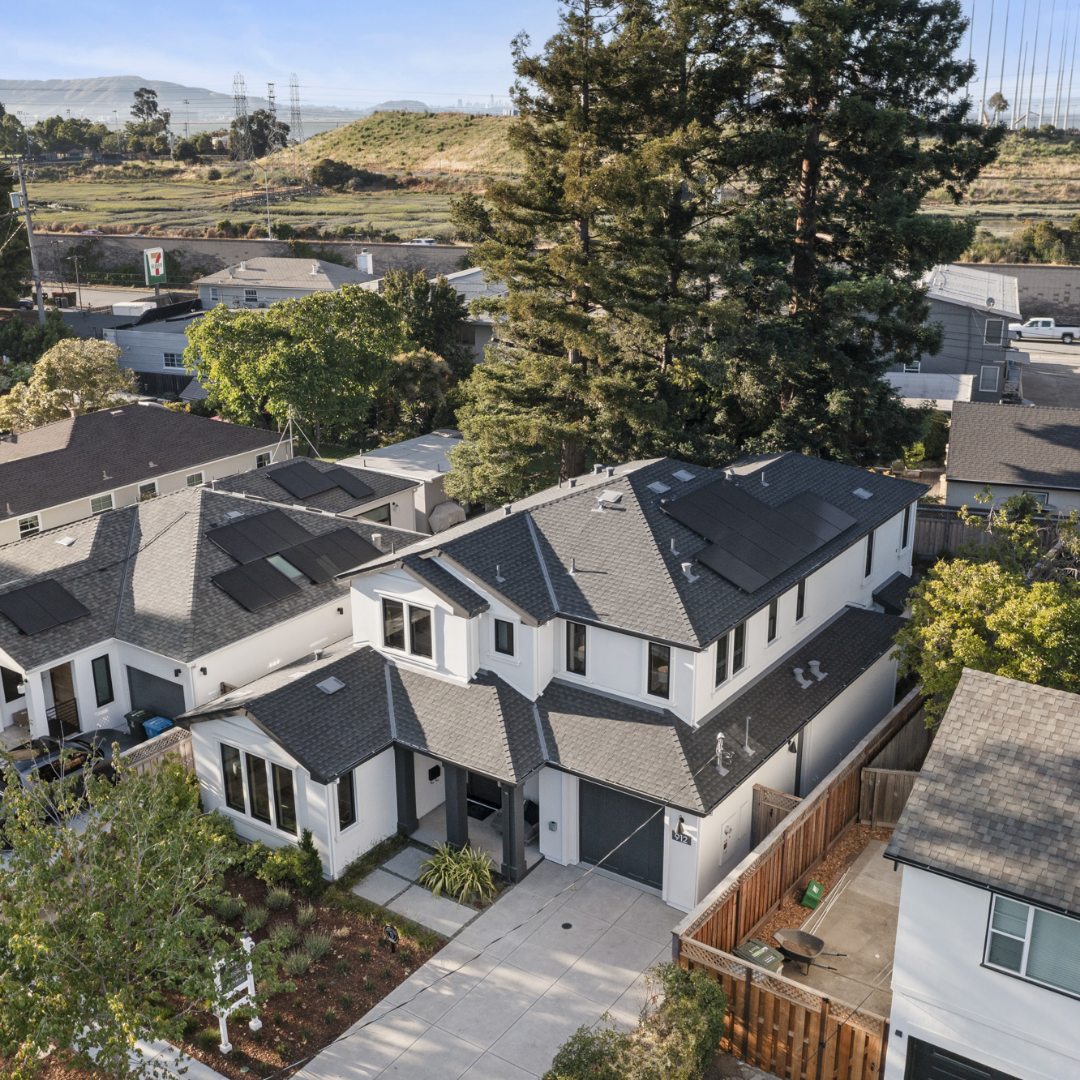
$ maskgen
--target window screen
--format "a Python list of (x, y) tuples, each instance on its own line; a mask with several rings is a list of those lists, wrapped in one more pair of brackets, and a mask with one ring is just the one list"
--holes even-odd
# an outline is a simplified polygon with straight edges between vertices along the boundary
[(586, 675), (586, 639), (587, 631), (585, 625), (573, 622), (567, 622), (567, 652), (566, 665), (569, 672), (582, 676)]
[(671, 651), (669, 647), (650, 642), (648, 649), (648, 693), (652, 695), (665, 698), (669, 698), (670, 682), (670, 657)]
[(356, 807), (355, 770), (352, 770), (340, 777), (337, 787), (337, 797), (339, 821), (339, 829), (343, 830), (356, 823), (357, 818)]
[(294, 790), (293, 775), (291, 770), (275, 763), (271, 765), (272, 773), (276, 822), (278, 829), (292, 834), (296, 833), (296, 808)]
[(111, 673), (110, 661), (107, 654), (92, 660), (92, 667), (97, 706), (101, 707), (113, 701), (114, 695)]
[(510, 656), (514, 656), (514, 624), (508, 621), (497, 619), (494, 621), (495, 633), (495, 651)]
[(262, 453), (256, 456), (256, 468), (263, 468), (267, 466), (271, 463), (271, 453)]
[(262, 759), (246, 753), (248, 792), (251, 803), (251, 816), (266, 823), (271, 825), (270, 798), (266, 762)]
[(239, 750), (231, 746), (222, 744), (221, 749), (224, 794), (226, 806), (231, 809), (245, 814), (244, 785), (241, 762), (241, 754)]
[(186, 477), (186, 485), (190, 487), (198, 486), (204, 483), (204, 475), (201, 471), (191, 474)]
[(382, 602), (383, 607), (384, 643), (386, 647), (405, 650), (404, 612), (404, 603), (384, 598)]

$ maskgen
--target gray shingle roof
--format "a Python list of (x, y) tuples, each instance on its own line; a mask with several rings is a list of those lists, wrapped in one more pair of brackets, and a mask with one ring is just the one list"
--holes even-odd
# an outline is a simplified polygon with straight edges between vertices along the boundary
[(965, 669), (886, 852), (887, 857), (1080, 917), (1080, 802), (1077, 798), (1076, 748), (1080, 743), (1080, 696), (985, 673)]
[[(0, 593), (52, 576), (88, 607), (92, 614), (35, 635), (22, 635), (7, 618), (0, 617), (0, 647), (25, 668), (33, 668), (99, 641), (114, 637), (185, 663), (340, 598), (347, 605), (350, 583), (334, 579), (317, 585), (303, 581), (298, 593), (258, 611), (248, 612), (210, 580), (215, 575), (238, 564), (204, 535), (213, 527), (242, 519), (226, 517), (229, 512), (249, 516), (267, 512), (267, 506), (205, 488), (188, 489), (0, 547)], [(371, 522), (283, 508), (282, 512), (315, 536), (345, 527), (368, 540), (385, 527)], [(420, 535), (395, 529), (396, 537), (419, 541)], [(56, 542), (67, 535), (76, 539), (69, 548)]]
[(489, 608), (488, 601), (466, 584), (432, 559), (409, 555), (401, 560), (402, 567), (413, 576), (420, 580), (453, 607), (462, 617), (471, 618)]
[[(509, 783), (516, 783), (545, 763), (696, 813), (707, 813), (890, 648), (902, 620), (864, 609), (850, 608), (695, 729), (663, 708), (652, 708), (556, 680), (550, 683), (535, 705), (492, 673), (482, 671), (467, 686), (386, 663), (367, 647), (351, 652), (340, 642), (322, 661), (294, 664), (185, 715), (189, 721), (246, 712), (307, 768), (316, 763), (316, 779), (331, 779), (357, 764), (358, 747), (370, 754), (394, 742)], [(808, 669), (808, 659), (819, 659), (827, 678), (801, 690), (791, 671), (795, 665)], [(333, 673), (347, 686), (329, 697), (313, 691), (301, 699), (295, 682), (313, 685)], [(724, 778), (714, 770), (716, 735), (723, 730), (728, 750), (735, 750)], [(752, 759), (742, 754), (745, 716), (751, 715)], [(393, 717), (386, 721), (387, 672), (393, 700)], [(377, 657), (370, 665), (357, 657)]]
[[(352, 468), (312, 458), (295, 458), (284, 462), (278, 462), (261, 469), (228, 477), (214, 483), (217, 490), (242, 492), (271, 502), (319, 509), (335, 513), (348, 513), (358, 507), (385, 501), (393, 495), (418, 487), (417, 482), (368, 470)], [(355, 498), (339, 487), (299, 500), (273, 480), (274, 471), (291, 466), (297, 461), (303, 462), (323, 473), (339, 467), (345, 468), (372, 489), (373, 494), (362, 498)]]
[(275, 433), (149, 406), (135, 404), (66, 419), (0, 440), (0, 520), (91, 496), (237, 454), (275, 446), (281, 437)]
[[(331, 291), (345, 284), (364, 284), (378, 280), (378, 276), (318, 259), (300, 258), (259, 257), (247, 260), (242, 269), (240, 264), (199, 279), (198, 285), (231, 286), (250, 288), (277, 288), (301, 290), (306, 292)], [(312, 273), (313, 266), (318, 267), (318, 273)]]
[[(617, 468), (614, 475), (539, 502), (526, 502), (510, 515), (473, 527), (461, 526), (435, 541), (444, 556), (539, 622), (557, 614), (580, 621), (611, 625), (645, 636), (701, 648), (848, 547), (925, 493), (926, 486), (803, 455), (791, 453), (734, 462), (735, 482), (754, 499), (773, 507), (805, 492), (816, 494), (853, 517), (857, 523), (753, 593), (746, 593), (694, 559), (710, 542), (665, 514), (661, 501), (690, 493), (722, 477), (721, 471), (664, 460)], [(616, 491), (622, 499), (601, 513), (594, 511), (599, 490)], [(688, 581), (680, 568), (683, 561), (694, 561), (695, 582)], [(684, 483), (672, 475), (683, 467), (694, 476)], [(671, 490), (657, 494), (647, 486), (660, 481)], [(857, 487), (872, 493), (865, 500), (853, 494)], [(496, 565), (505, 581), (495, 584)], [(767, 487), (759, 481), (767, 472)]]
[(980, 483), (1034, 486), (1045, 488), (1080, 489), (1080, 409), (1006, 406), (956, 401), (952, 413), (947, 461), (946, 478)]

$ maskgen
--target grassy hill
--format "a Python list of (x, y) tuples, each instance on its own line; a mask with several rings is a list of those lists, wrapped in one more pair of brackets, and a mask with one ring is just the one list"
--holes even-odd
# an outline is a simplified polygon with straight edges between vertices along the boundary
[(399, 173), (504, 176), (520, 172), (520, 161), (507, 145), (507, 133), (513, 118), (453, 113), (380, 112), (339, 128), (312, 136), (300, 147), (293, 147), (285, 152), (286, 161), (295, 162), (301, 153), (309, 165), (320, 158), (329, 158), (373, 171)]

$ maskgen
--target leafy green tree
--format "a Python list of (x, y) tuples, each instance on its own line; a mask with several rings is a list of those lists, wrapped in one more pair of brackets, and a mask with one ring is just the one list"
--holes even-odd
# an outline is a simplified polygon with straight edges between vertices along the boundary
[(419, 270), (412, 274), (396, 269), (389, 269), (384, 276), (382, 296), (399, 314), (406, 343), (419, 349), (426, 349), (443, 358), (459, 378), (471, 371), (471, 348), (458, 341), (461, 325), (469, 316), (468, 305), (442, 274), (430, 282), (425, 271)]
[[(276, 129), (278, 146), (286, 146), (289, 129), (289, 125), (279, 120), (275, 120), (267, 110), (259, 109), (248, 115), (248, 131), (250, 135), (252, 156), (257, 158), (265, 156), (271, 150), (272, 136)], [(234, 120), (230, 127), (230, 145), (234, 158), (240, 143), (238, 121)]]
[(108, 342), (68, 337), (60, 341), (42, 355), (35, 366), (33, 375), (27, 382), (15, 385), (8, 394), (0, 398), (0, 428), (21, 431), (71, 416), (76, 416), (113, 406), (138, 389), (134, 371), (119, 366), (121, 351), (116, 345)]
[(347, 284), (338, 290), (276, 303), (264, 312), (230, 310), (221, 304), (188, 331), (189, 346), (184, 359), (203, 383), (212, 386), (212, 403), (229, 419), (250, 425), (283, 428), (291, 416), (304, 428), (317, 450), (327, 430), (355, 432), (369, 413), (402, 339), (400, 318), (379, 294)]
[(162, 131), (168, 127), (172, 114), (167, 110), (160, 110), (157, 91), (151, 88), (141, 87), (134, 92), (134, 102), (130, 111), (132, 116), (137, 123), (152, 125), (160, 123)]
[[(21, 281), (30, 274), (29, 251), (22, 214), (10, 206), (10, 193), (20, 189), (13, 168), (0, 162), (0, 247), (0, 305), (13, 306), (24, 291)], [(0, 327), (0, 355), (15, 356), (4, 346), (7, 327)]]
[(27, 147), (25, 130), (18, 117), (10, 113), (0, 114), (0, 153), (7, 155), (17, 156), (26, 153)]
[(377, 424), (381, 432), (393, 432), (398, 441), (430, 432), (435, 418), (453, 381), (453, 374), (447, 362), (437, 354), (424, 347), (399, 353), (394, 357), (377, 409)]
[(172, 155), (175, 160), (190, 164), (197, 162), (199, 157), (199, 153), (193, 140), (187, 139), (182, 139), (177, 141), (172, 151)]
[(318, 186), (339, 190), (353, 177), (354, 171), (353, 167), (345, 163), (328, 158), (321, 158), (311, 168), (311, 181)]
[(13, 318), (0, 325), (0, 358), (5, 357), (11, 365), (33, 365), (46, 352), (60, 341), (75, 336), (73, 331), (65, 325), (61, 311), (55, 308), (46, 309), (46, 320), (43, 326), (39, 322), (27, 323), (19, 318)]
[[(965, 506), (960, 515), (964, 522), (987, 533), (986, 542), (965, 547), (957, 559), (939, 562), (911, 594), (912, 616), (896, 637), (901, 671), (916, 673), (929, 696), (927, 715), (935, 721), (944, 713), (964, 666), (1073, 692), (1080, 691), (1080, 541), (1076, 512), (1061, 522), (1044, 517), (1032, 496), (1015, 496), (994, 507), (986, 517), (974, 515)], [(992, 493), (984, 492), (979, 501), (992, 502)]]
[[(137, 1040), (180, 1039), (186, 1017), (215, 998), (215, 962), (239, 956), (241, 930), (224, 925), (209, 912), (222, 894), (222, 874), (235, 860), (236, 844), (226, 820), (200, 812), (197, 781), (176, 762), (167, 761), (156, 771), (139, 776), (115, 759), (121, 782), (112, 785), (104, 776), (89, 776), (82, 797), (71, 780), (25, 786), (9, 762), (5, 768), (3, 836), (10, 847), (0, 867), (0, 1043), (11, 1080), (30, 1080), (38, 1072), (39, 1056), (57, 1049), (71, 1054), (76, 1065), (94, 1074), (126, 1078), (164, 1075), (162, 1067), (133, 1048)], [(275, 975), (280, 950), (264, 941), (250, 954), (261, 997), (285, 987)], [(82, 832), (53, 824), (52, 814), (65, 816), (85, 810)]]
[(995, 124), (1000, 114), (1009, 112), (1010, 108), (1010, 102), (999, 92), (995, 92), (987, 102), (987, 106), (992, 110)]
[(89, 120), (56, 115), (37, 122), (29, 133), (36, 146), (46, 152), (62, 153), (77, 149), (96, 151), (100, 149), (104, 140), (109, 134), (108, 128), (103, 124), (96, 124)]

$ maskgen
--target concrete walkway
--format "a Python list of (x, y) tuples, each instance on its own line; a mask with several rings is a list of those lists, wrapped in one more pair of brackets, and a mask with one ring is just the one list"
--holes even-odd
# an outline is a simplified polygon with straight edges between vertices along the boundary
[(456, 934), (451, 942), (298, 1074), (305, 1080), (459, 1080), (534, 1080), (547, 1070), (558, 1047), (581, 1025), (595, 1023), (606, 1012), (621, 1026), (634, 1027), (646, 999), (644, 971), (670, 958), (671, 930), (683, 916), (651, 893), (581, 866), (565, 868), (546, 861)]

